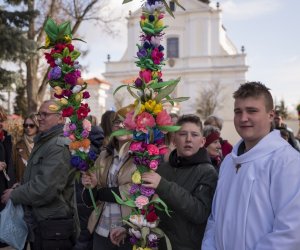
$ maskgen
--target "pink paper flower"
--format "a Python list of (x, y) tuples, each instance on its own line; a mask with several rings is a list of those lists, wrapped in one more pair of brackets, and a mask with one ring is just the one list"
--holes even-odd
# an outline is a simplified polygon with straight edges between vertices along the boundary
[(134, 142), (131, 142), (129, 149), (129, 150), (134, 151), (139, 151), (139, 152), (144, 150), (143, 143), (144, 142), (138, 142), (132, 141)]
[(151, 81), (152, 79), (152, 74), (151, 70), (142, 70), (144, 71), (140, 71), (139, 74), (141, 79), (143, 79), (145, 83), (147, 83)]
[(168, 114), (166, 110), (164, 110), (159, 113), (158, 113), (156, 118), (156, 122), (158, 126), (168, 126), (173, 125), (170, 115)]
[(158, 165), (158, 161), (156, 160), (151, 160), (149, 164), (149, 166), (152, 170), (156, 171), (154, 170), (157, 170)]
[(126, 129), (130, 130), (134, 130), (136, 129), (136, 125), (135, 120), (133, 117), (134, 113), (134, 111), (127, 113), (124, 121), (124, 125)]
[(89, 120), (85, 119), (84, 119), (82, 123), (82, 125), (83, 129), (84, 129), (90, 132), (91, 130), (91, 122)]
[(163, 59), (164, 53), (162, 52), (160, 52), (158, 48), (154, 48), (151, 53), (151, 55), (152, 59), (155, 64), (160, 64), (160, 63)]
[(144, 208), (142, 207), (148, 204), (149, 202), (149, 201), (148, 197), (141, 195), (137, 197), (135, 201), (135, 205), (140, 209)]
[(154, 127), (155, 125), (155, 120), (153, 116), (149, 113), (148, 112), (144, 112), (139, 115), (138, 116), (136, 122), (136, 126), (137, 124), (136, 130), (141, 131), (145, 133), (147, 133), (148, 130), (147, 127)]
[(151, 155), (159, 155), (159, 149), (156, 145), (152, 144), (148, 144), (147, 146), (147, 150), (150, 156)]
[(169, 149), (165, 144), (164, 147), (159, 147), (159, 154), (162, 155), (163, 155), (169, 152)]

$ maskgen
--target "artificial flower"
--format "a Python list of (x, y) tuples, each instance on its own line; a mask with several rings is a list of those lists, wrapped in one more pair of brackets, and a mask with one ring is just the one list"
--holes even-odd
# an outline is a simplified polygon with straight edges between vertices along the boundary
[(136, 127), (136, 125), (134, 115), (134, 111), (130, 112), (129, 111), (126, 115), (124, 122), (123, 122), (126, 129), (130, 130), (134, 130)]
[(135, 141), (131, 142), (129, 149), (131, 151), (136, 151), (140, 152), (144, 150), (143, 144), (142, 142), (138, 142)]
[(156, 101), (154, 100), (149, 100), (143, 105), (145, 105), (145, 109), (150, 112), (152, 112), (156, 104)]
[(146, 83), (149, 83), (152, 79), (152, 72), (149, 70), (141, 70), (139, 74), (141, 79)]
[(146, 205), (150, 202), (149, 201), (148, 197), (144, 196), (145, 195), (141, 195), (139, 196), (135, 199), (135, 203), (136, 207), (139, 207), (137, 208), (141, 209)]
[(166, 110), (163, 110), (157, 114), (156, 119), (156, 124), (159, 126), (168, 126), (173, 125), (171, 117), (167, 112)]
[(135, 184), (141, 184), (141, 173), (137, 170), (133, 173), (132, 178), (132, 182)]
[(91, 130), (91, 122), (89, 120), (85, 119), (84, 119), (82, 123), (82, 125), (83, 129), (84, 129), (90, 132)]
[(82, 98), (87, 99), (91, 96), (90, 95), (88, 91), (84, 91), (82, 94)]
[(155, 222), (158, 218), (158, 217), (154, 210), (150, 211), (146, 216), (146, 219), (147, 221), (153, 223), (151, 222)]
[(51, 42), (49, 37), (50, 36), (46, 35), (45, 42), (45, 47), (49, 47)]
[(70, 106), (65, 108), (62, 110), (62, 116), (64, 117), (68, 117), (72, 116), (74, 111), (73, 107)]
[(72, 88), (72, 92), (75, 93), (79, 93), (81, 91), (82, 87), (80, 85), (76, 85)]
[(144, 112), (137, 116), (136, 123), (137, 125), (136, 130), (141, 131), (145, 133), (147, 133), (148, 129), (147, 127), (151, 127), (155, 126), (155, 120), (153, 116), (147, 112)]
[(64, 94), (63, 93), (63, 89), (61, 87), (57, 86), (54, 87), (55, 94), (60, 95)]
[(155, 170), (153, 171), (157, 170), (157, 168), (159, 164), (160, 163), (156, 160), (151, 160), (149, 164), (150, 169)]
[(68, 104), (68, 100), (65, 98), (60, 98), (60, 103), (63, 105), (67, 105)]
[(160, 64), (163, 59), (164, 55), (164, 53), (160, 51), (159, 50), (158, 48), (154, 48), (151, 53), (151, 55), (152, 59), (155, 64)]
[(61, 69), (59, 66), (57, 66), (53, 68), (49, 71), (48, 75), (48, 79), (51, 80), (56, 80), (60, 78), (62, 74)]
[(161, 103), (157, 103), (154, 107), (153, 110), (152, 110), (155, 115), (156, 115), (162, 111), (163, 109), (163, 107)]
[(159, 155), (159, 149), (156, 145), (152, 144), (148, 144), (147, 146), (147, 150), (150, 156), (151, 155)]
[(79, 120), (82, 120), (87, 117), (87, 116), (90, 111), (90, 107), (89, 109), (88, 104), (80, 104), (82, 105), (78, 108), (77, 112), (77, 116)]

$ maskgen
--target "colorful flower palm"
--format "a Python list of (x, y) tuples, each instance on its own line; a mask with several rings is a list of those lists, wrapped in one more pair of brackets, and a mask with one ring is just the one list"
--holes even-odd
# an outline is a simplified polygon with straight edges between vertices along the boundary
[(143, 172), (156, 171), (159, 164), (163, 156), (168, 150), (164, 142), (164, 135), (168, 132), (172, 132), (178, 130), (179, 126), (173, 126), (170, 116), (164, 108), (163, 104), (169, 102), (173, 105), (175, 101), (178, 102), (189, 99), (185, 97), (173, 98), (170, 96), (179, 82), (179, 79), (163, 82), (161, 69), (164, 64), (164, 47), (160, 44), (163, 37), (163, 32), (166, 27), (163, 22), (165, 11), (167, 6), (165, 1), (157, 0), (147, 0), (142, 7), (142, 14), (140, 20), (140, 26), (142, 30), (141, 40), (141, 44), (137, 45), (138, 49), (136, 65), (140, 68), (139, 75), (132, 85), (122, 85), (117, 88), (114, 93), (125, 87), (135, 100), (130, 106), (134, 108), (126, 114), (124, 121), (125, 129), (114, 132), (112, 135), (133, 134), (133, 141), (130, 147), (137, 169), (132, 176), (132, 180), (133, 184), (130, 190), (130, 195), (125, 201), (114, 194), (119, 203), (133, 208), (132, 212), (129, 218), (123, 221), (130, 226), (129, 232), (131, 237), (130, 240), (133, 245), (133, 249), (144, 250), (158, 247), (159, 239), (165, 236), (168, 248), (170, 248), (170, 244), (167, 238), (162, 231), (158, 228), (159, 218), (156, 213), (156, 209), (163, 210), (170, 215), (166, 204), (156, 195), (154, 189), (144, 187), (141, 176)]
[(90, 121), (86, 119), (90, 109), (87, 103), (83, 103), (84, 100), (90, 97), (89, 92), (85, 91), (87, 84), (82, 82), (79, 62), (76, 59), (80, 56), (80, 52), (74, 49), (72, 44), (72, 40), (81, 40), (79, 39), (72, 39), (70, 22), (65, 22), (59, 25), (56, 24), (52, 19), (48, 19), (45, 27), (46, 37), (46, 41), (45, 46), (40, 47), (44, 49), (50, 49), (50, 53), (44, 53), (46, 60), (50, 67), (50, 70), (48, 74), (49, 83), (54, 91), (54, 95), (58, 100), (56, 105), (51, 105), (50, 109), (54, 111), (62, 111), (62, 116), (67, 118), (64, 128), (64, 136), (68, 137), (71, 141), (69, 147), (72, 155), (71, 162), (72, 165), (76, 170), (85, 171), (92, 167), (96, 158), (96, 154), (90, 149), (90, 141), (88, 137), (91, 130), (91, 125)]

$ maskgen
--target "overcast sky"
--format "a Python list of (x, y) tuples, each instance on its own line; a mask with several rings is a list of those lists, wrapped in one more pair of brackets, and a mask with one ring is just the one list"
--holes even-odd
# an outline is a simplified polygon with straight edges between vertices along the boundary
[[(295, 109), (295, 107), (300, 101), (300, 33), (299, 31), (300, 19), (299, 11), (300, 7), (300, 0), (220, 0), (220, 6), (223, 11), (223, 24), (227, 31), (228, 36), (238, 49), (244, 44), (247, 55), (247, 63), (249, 66), (249, 70), (246, 76), (247, 80), (260, 81), (264, 83), (272, 89), (273, 96), (278, 102), (283, 98), (291, 109)], [(118, 37), (113, 38), (108, 36), (98, 28), (92, 25), (85, 25), (80, 29), (80, 34), (84, 35), (89, 53), (87, 57), (81, 60), (83, 64), (88, 65), (88, 70), (83, 77), (100, 77), (105, 70), (104, 62), (107, 60), (107, 54), (111, 54), (111, 61), (119, 60), (125, 51), (127, 44), (126, 20), (122, 19), (118, 25), (119, 29)], [(121, 13), (126, 17), (129, 9), (134, 10), (140, 5), (141, 0), (135, 0), (131, 4), (121, 5), (122, 0), (111, 0), (111, 8), (116, 15)], [(215, 6), (216, 1), (212, 1), (211, 5)], [(184, 5), (185, 0), (179, 1)]]

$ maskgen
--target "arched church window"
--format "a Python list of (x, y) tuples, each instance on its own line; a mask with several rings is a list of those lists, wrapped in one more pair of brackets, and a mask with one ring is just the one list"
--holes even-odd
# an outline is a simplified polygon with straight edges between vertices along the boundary
[(167, 58), (178, 58), (179, 56), (179, 38), (175, 37), (170, 37), (172, 38), (167, 38)]

